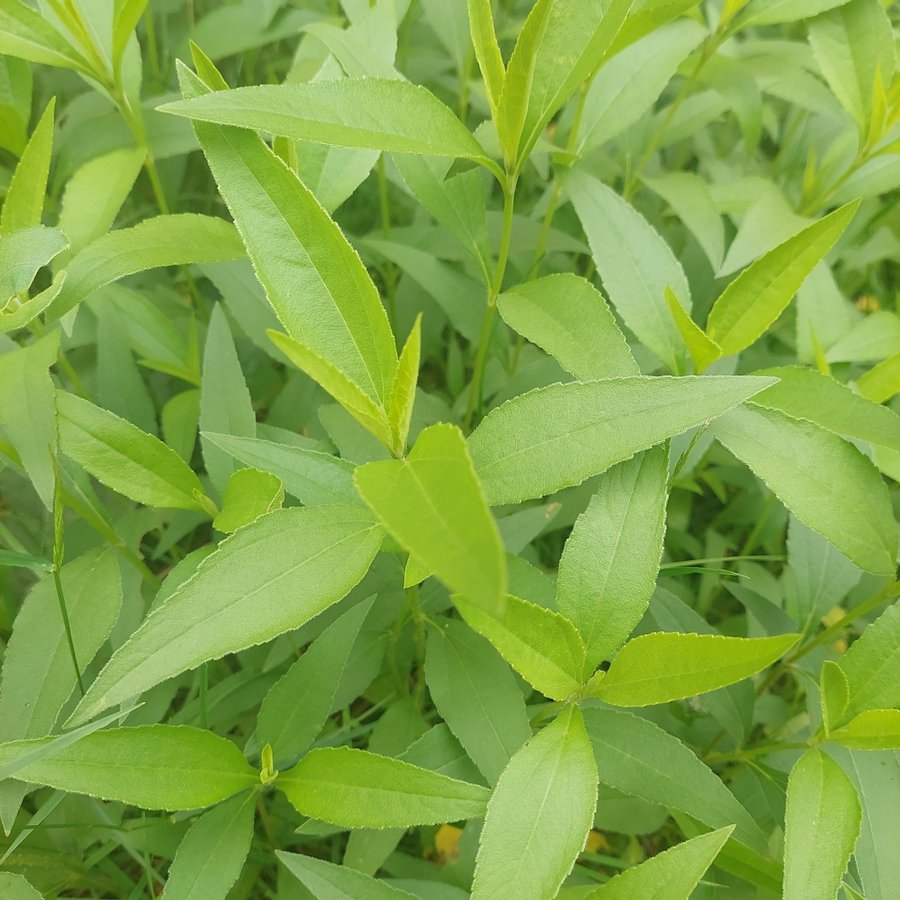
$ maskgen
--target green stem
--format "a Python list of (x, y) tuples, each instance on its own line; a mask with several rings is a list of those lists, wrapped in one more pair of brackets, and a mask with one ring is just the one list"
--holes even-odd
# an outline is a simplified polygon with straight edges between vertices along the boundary
[(85, 688), (75, 648), (61, 576), (61, 570), (64, 553), (64, 528), (63, 519), (64, 507), (61, 480), (57, 469), (53, 515), (54, 520), (53, 573), (54, 583), (67, 643), (79, 690), (82, 698), (85, 694)]

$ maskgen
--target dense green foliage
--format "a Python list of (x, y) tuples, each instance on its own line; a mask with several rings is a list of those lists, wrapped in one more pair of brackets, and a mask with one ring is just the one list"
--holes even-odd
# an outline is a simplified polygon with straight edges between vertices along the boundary
[(48, 897), (498, 900), (768, 900), (897, 900), (900, 882), (900, 621), (897, 508), (900, 473), (900, 80), (891, 4), (871, 0), (0, 0), (0, 899)]

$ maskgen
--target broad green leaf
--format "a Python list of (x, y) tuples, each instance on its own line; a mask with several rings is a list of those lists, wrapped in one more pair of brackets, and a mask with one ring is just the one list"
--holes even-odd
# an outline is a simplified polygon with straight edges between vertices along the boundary
[(880, 574), (894, 573), (897, 555), (897, 532), (886, 487), (873, 465), (853, 446), (813, 424), (793, 419), (779, 412), (750, 405), (734, 410), (709, 425), (711, 432), (725, 447), (752, 470), (803, 523), (826, 538), (862, 569)]
[(764, 638), (743, 638), (714, 635), (658, 632), (639, 636), (624, 645), (594, 690), (595, 695), (606, 702), (618, 706), (645, 706), (681, 699), (714, 690), (747, 678), (778, 660), (800, 638), (796, 633)]
[(304, 624), (344, 596), (363, 577), (383, 538), (366, 511), (358, 507), (330, 507), (282, 509), (263, 517), (222, 542), (216, 552), (203, 560), (194, 576), (179, 587), (160, 607), (154, 609), (93, 682), (70, 720), (70, 725), (86, 721), (110, 706), (126, 700), (171, 677), (213, 659), (259, 644)]
[(403, 455), (406, 450), (419, 372), (421, 349), (421, 313), (416, 319), (400, 355), (394, 381), (390, 393), (387, 406), (395, 454)]
[(9, 872), (0, 872), (0, 893), (7, 900), (43, 900), (43, 895), (40, 893), (21, 875)]
[(252, 792), (232, 798), (206, 813), (195, 821), (182, 840), (169, 869), (163, 895), (164, 900), (205, 900), (212, 897), (225, 896), (239, 876), (250, 849), (257, 795)]
[(684, 812), (713, 829), (736, 824), (735, 838), (756, 850), (767, 852), (766, 838), (753, 818), (718, 777), (687, 746), (651, 721), (623, 710), (592, 708), (584, 711), (585, 721), (593, 746), (601, 783), (646, 800)]
[(752, 263), (733, 280), (716, 300), (707, 320), (707, 334), (721, 347), (725, 356), (737, 353), (754, 343), (779, 317), (789, 304), (807, 276), (833, 246), (851, 221), (859, 204), (853, 201), (808, 226)]
[(495, 505), (538, 497), (578, 484), (639, 452), (715, 417), (769, 386), (772, 380), (745, 376), (663, 377), (634, 376), (578, 383), (556, 384), (515, 397), (489, 413), (469, 438), (470, 452), (489, 504)]
[(29, 140), (16, 168), (8, 188), (0, 217), (0, 233), (40, 226), (49, 173), (53, 133), (55, 100), (51, 99)]
[(305, 505), (348, 504), (360, 500), (352, 483), (353, 463), (323, 452), (260, 439), (240, 437), (209, 432), (204, 435), (210, 443), (215, 445), (244, 464), (276, 475), (283, 483), (285, 491), (299, 500)]
[(668, 285), (664, 293), (666, 304), (693, 362), (695, 373), (700, 374), (710, 365), (722, 356), (722, 348), (707, 336), (704, 331), (699, 328)]
[(54, 387), (48, 369), (56, 362), (59, 344), (59, 333), (53, 333), (34, 343), (0, 355), (0, 382), (3, 392), (3, 401), (0, 405), (0, 425), (18, 454), (24, 469), (47, 510), (52, 509), (54, 492), (54, 458), (57, 442)]
[(564, 700), (581, 688), (585, 678), (585, 652), (584, 645), (573, 625), (564, 616), (512, 595), (506, 596), (505, 611), (499, 616), (492, 615), (458, 594), (453, 599), (462, 616), (470, 627), (489, 640), (510, 665), (538, 690), (551, 699)]
[(333, 706), (333, 700), (361, 627), (373, 605), (371, 600), (355, 605), (324, 631), (266, 694), (259, 709), (257, 724), (257, 734), (261, 743), (272, 745), (276, 767), (291, 762), (306, 750), (322, 729)]
[(428, 632), (425, 672), (430, 695), (440, 715), (491, 785), (495, 784), (512, 756), (531, 736), (531, 728), (520, 688), (509, 669), (489, 643), (456, 620), (445, 620)]
[(416, 896), (351, 868), (336, 865), (315, 857), (276, 850), (276, 855), (282, 863), (303, 885), (313, 896), (330, 900), (410, 900)]
[(11, 299), (27, 291), (40, 268), (46, 265), (68, 246), (67, 238), (61, 231), (43, 226), (35, 226), (7, 234), (0, 234), (0, 305), (0, 309), (4, 309)]
[[(151, 725), (107, 729), (95, 732), (51, 755), (29, 765), (16, 774), (23, 781), (151, 809), (178, 810), (199, 808), (217, 803), (258, 782), (258, 777), (233, 743), (210, 732), (185, 726)], [(5, 764), (54, 738), (42, 738), (0, 744), (0, 763)]]
[(360, 494), (392, 536), (419, 561), (456, 591), (463, 593), (479, 606), (492, 611), (501, 610), (506, 587), (506, 559), (496, 524), (488, 508), (473, 468), (462, 433), (454, 426), (440, 423), (421, 432), (412, 451), (406, 459), (374, 462), (358, 468), (354, 474), (354, 481)]
[(495, 116), (499, 105), (505, 78), (505, 68), (496, 38), (490, 0), (468, 0), (468, 12), (471, 38), (476, 58), (483, 78), (490, 107)]
[(874, 403), (884, 403), (900, 393), (900, 352), (874, 366), (857, 379), (855, 385), (860, 395)]
[(243, 468), (235, 471), (229, 479), (224, 496), (221, 510), (213, 521), (214, 527), (222, 532), (231, 533), (282, 506), (284, 498), (284, 489), (279, 478), (267, 472), (252, 468)]
[(788, 781), (785, 838), (784, 896), (798, 900), (822, 900), (835, 897), (860, 832), (861, 810), (855, 787), (839, 766), (823, 751), (811, 749), (795, 764)]
[(900, 416), (892, 410), (865, 399), (832, 378), (813, 369), (797, 367), (779, 367), (765, 370), (759, 373), (778, 377), (780, 382), (755, 397), (754, 403), (767, 408), (777, 409), (794, 418), (810, 421), (825, 429), (849, 438), (867, 441), (900, 451)]
[(734, 827), (726, 827), (683, 842), (621, 873), (599, 888), (586, 894), (585, 900), (645, 900), (658, 897), (667, 900), (687, 900), (732, 833)]
[(417, 825), (442, 823), (483, 816), (490, 792), (487, 788), (450, 778), (396, 759), (357, 749), (340, 747), (313, 749), (294, 767), (279, 776), (277, 784), (301, 814), (350, 828), (404, 828)]
[[(340, 374), (377, 405), (384, 407), (397, 367), (396, 348), (386, 314), (373, 283), (355, 250), (313, 195), (255, 133), (196, 122), (194, 127), (211, 171), (239, 229), (257, 275), (277, 316), (293, 339)], [(220, 94), (202, 95), (205, 89), (187, 69), (180, 69), (185, 95), (204, 100)], [(342, 82), (323, 82), (325, 86)]]
[(829, 734), (829, 739), (850, 748), (866, 750), (885, 750), (900, 749), (900, 709), (870, 709), (859, 714), (845, 725)]
[(586, 511), (578, 517), (561, 555), (557, 584), (557, 607), (578, 629), (585, 643), (588, 667), (592, 669), (610, 657), (628, 637), (643, 615), (655, 586), (663, 546), (668, 478), (668, 452), (664, 446), (640, 454), (616, 466), (604, 475)]
[(202, 434), (209, 431), (253, 439), (256, 432), (256, 420), (251, 398), (243, 374), (228, 321), (220, 303), (213, 308), (208, 328), (203, 359), (199, 423), (204, 464), (218, 496), (222, 495), (237, 467), (230, 455), (205, 440)]
[(678, 298), (690, 308), (691, 293), (685, 273), (669, 246), (647, 220), (624, 199), (597, 179), (575, 169), (567, 174), (564, 182), (588, 240), (594, 261), (608, 297), (628, 328), (674, 373), (681, 372), (684, 353), (682, 340), (666, 306), (664, 291), (668, 284)]
[(59, 390), (56, 394), (60, 443), (63, 453), (108, 487), (140, 503), (152, 506), (186, 509), (206, 509), (202, 485), (195, 474), (176, 452), (156, 438), (117, 416), (75, 395)]
[(554, 896), (573, 866), (592, 824), (597, 801), (597, 770), (580, 708), (571, 705), (515, 754), (501, 776), (488, 805), (478, 853), (472, 894), (473, 900), (491, 900), (505, 898), (536, 900)]
[(234, 226), (220, 218), (194, 214), (159, 215), (131, 227), (113, 231), (98, 237), (73, 257), (67, 267), (68, 279), (47, 314), (49, 322), (57, 320), (99, 288), (124, 277), (157, 267), (229, 260), (243, 256), (243, 247)]
[(20, 58), (30, 62), (66, 68), (85, 74), (90, 74), (90, 66), (84, 59), (41, 14), (20, 0), (0, 0), (0, 53)]
[(487, 160), (484, 149), (448, 108), (424, 87), (395, 79), (364, 77), (290, 84), (253, 86), (195, 96), (161, 106), (161, 111), (190, 118), (197, 121), (257, 130), (294, 139), (347, 147), (371, 148), (386, 151), (466, 158), (481, 161)]
[(589, 281), (569, 273), (548, 276), (510, 288), (499, 296), (497, 303), (501, 315), (512, 328), (556, 358), (565, 369), (580, 380), (639, 374), (639, 369), (618, 326), (602, 295)]
[(900, 706), (900, 602), (895, 602), (864, 630), (862, 634), (839, 660), (839, 664), (847, 680), (849, 700), (841, 716), (834, 725), (842, 725), (860, 713), (870, 709), (890, 708)]

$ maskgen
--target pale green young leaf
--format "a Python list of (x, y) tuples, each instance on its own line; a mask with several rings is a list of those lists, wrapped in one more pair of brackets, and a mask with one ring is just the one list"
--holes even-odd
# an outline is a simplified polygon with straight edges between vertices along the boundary
[(98, 237), (73, 257), (67, 267), (68, 279), (48, 312), (48, 319), (54, 322), (99, 288), (124, 277), (157, 267), (229, 260), (243, 256), (243, 247), (234, 226), (220, 218), (194, 214), (160, 215), (144, 220), (134, 226), (113, 231)]
[(418, 314), (399, 357), (398, 365), (387, 403), (388, 415), (393, 440), (392, 445), (396, 454), (400, 455), (405, 454), (414, 403), (419, 372), (421, 349), (421, 314)]
[(490, 107), (496, 117), (505, 80), (505, 68), (496, 38), (490, 0), (468, 0), (468, 12), (471, 38), (476, 58), (483, 78)]
[(489, 640), (512, 667), (539, 691), (551, 699), (564, 700), (581, 688), (586, 677), (584, 644), (574, 626), (564, 616), (525, 600), (510, 595), (506, 596), (504, 612), (500, 615), (492, 615), (462, 596), (455, 595), (453, 600), (465, 621), (471, 628)]
[(243, 528), (221, 543), (215, 553), (203, 560), (194, 576), (183, 584), (162, 605), (154, 609), (124, 645), (118, 649), (90, 687), (71, 718), (70, 725), (86, 721), (109, 707), (135, 696), (166, 679), (211, 660), (266, 641), (302, 625), (347, 594), (364, 576), (383, 538), (366, 511), (359, 507), (332, 506), (278, 510)]
[(837, 722), (846, 708), (849, 701), (849, 684), (843, 670), (838, 663), (832, 660), (826, 660), (822, 665), (819, 684), (823, 726), (826, 734), (830, 734), (833, 723)]
[(118, 70), (127, 46), (148, 4), (148, 0), (120, 0), (116, 5), (115, 14), (113, 22), (112, 47), (112, 60), (114, 69)]
[(330, 900), (412, 900), (416, 896), (371, 876), (343, 865), (339, 866), (313, 856), (309, 856), (276, 850), (276, 855), (281, 863), (294, 875), (313, 896)]
[(829, 739), (849, 748), (865, 750), (900, 750), (900, 709), (871, 709), (860, 713), (845, 725), (829, 733)]
[(372, 607), (372, 598), (352, 607), (322, 633), (267, 693), (260, 706), (257, 722), (257, 734), (261, 744), (271, 744), (276, 766), (288, 764), (306, 750), (322, 729), (332, 708), (334, 697), (350, 658), (351, 651), (365, 619)]
[(652, 446), (714, 418), (772, 384), (772, 379), (745, 376), (663, 377), (634, 376), (578, 383), (556, 384), (515, 397), (489, 413), (469, 438), (470, 452), (489, 504), (495, 505), (539, 497), (579, 483)]
[(286, 492), (299, 500), (306, 506), (333, 504), (346, 504), (360, 501), (352, 481), (354, 467), (351, 462), (323, 452), (255, 438), (247, 438), (208, 432), (204, 435), (207, 440), (244, 464), (276, 475), (281, 481)]
[(0, 334), (5, 334), (23, 327), (27, 325), (43, 312), (54, 300), (64, 284), (66, 276), (66, 272), (60, 272), (51, 285), (32, 298), (17, 306), (10, 302), (4, 308), (0, 308)]
[(813, 424), (796, 420), (779, 412), (749, 405), (734, 410), (709, 425), (713, 434), (726, 448), (749, 467), (803, 523), (827, 539), (862, 569), (879, 574), (894, 573), (897, 555), (897, 531), (886, 487), (872, 463), (850, 444)]
[(657, 447), (616, 466), (604, 475), (587, 509), (577, 519), (561, 555), (557, 584), (557, 609), (578, 627), (586, 647), (588, 668), (592, 669), (615, 652), (641, 619), (654, 589), (662, 553), (667, 496), (668, 454), (666, 447)]
[(427, 824), (437, 824), (483, 816), (490, 792), (487, 788), (448, 777), (396, 759), (357, 749), (339, 747), (314, 749), (295, 766), (279, 775), (277, 785), (301, 814), (349, 828), (403, 828)]
[(602, 295), (590, 282), (570, 273), (563, 273), (544, 277), (510, 288), (499, 296), (497, 303), (501, 315), (512, 328), (556, 358), (565, 369), (580, 380), (639, 374), (639, 369), (617, 324)]
[(69, 245), (66, 237), (60, 230), (41, 226), (36, 226), (7, 234), (0, 234), (0, 305), (0, 309), (4, 309), (12, 298), (27, 291), (39, 269), (46, 265), (63, 251)]
[(684, 812), (713, 829), (736, 824), (735, 838), (759, 851), (767, 851), (766, 838), (753, 818), (718, 777), (681, 741), (652, 722), (632, 713), (610, 708), (585, 709), (585, 721), (593, 746), (601, 782), (628, 794)]
[(0, 215), (0, 232), (10, 232), (40, 225), (44, 204), (50, 165), (53, 136), (55, 99), (51, 99), (34, 130), (13, 174)]
[(586, 894), (584, 900), (646, 900), (650, 898), (664, 898), (668, 900), (688, 900), (701, 878), (715, 859), (734, 829), (730, 826), (685, 841), (631, 868), (627, 869), (597, 889)]
[(860, 802), (854, 785), (834, 760), (822, 751), (811, 748), (795, 765), (788, 780), (785, 822), (784, 896), (797, 900), (823, 900), (835, 897), (860, 832), (861, 816)]
[(741, 638), (716, 635), (659, 632), (638, 636), (624, 645), (613, 660), (609, 669), (592, 692), (605, 702), (618, 706), (646, 706), (685, 698), (717, 689), (744, 679), (762, 670), (782, 657), (800, 639), (798, 633), (762, 638)]
[(440, 423), (421, 432), (412, 451), (405, 459), (374, 462), (358, 468), (354, 474), (354, 482), (360, 494), (392, 536), (419, 561), (456, 591), (463, 593), (482, 608), (493, 611), (501, 610), (506, 589), (506, 560), (500, 536), (475, 474), (462, 432), (455, 426)]
[(690, 308), (691, 292), (685, 273), (669, 246), (645, 218), (618, 194), (595, 178), (581, 171), (573, 171), (566, 174), (565, 182), (570, 198), (590, 244), (592, 255), (610, 300), (628, 328), (675, 374), (681, 371), (684, 352), (682, 340), (666, 306), (664, 291), (668, 284), (678, 298)]
[(574, 865), (591, 827), (597, 802), (598, 777), (594, 757), (581, 712), (577, 706), (569, 706), (549, 725), (532, 738), (515, 754), (502, 774), (489, 803), (479, 846), (472, 893), (473, 900), (498, 900), (502, 899), (537, 900), (554, 896)]
[(859, 202), (853, 201), (803, 229), (752, 263), (733, 280), (716, 300), (707, 320), (707, 334), (721, 347), (725, 356), (737, 353), (754, 343), (779, 318), (812, 270), (826, 255), (844, 231), (856, 212)]
[(900, 393), (900, 353), (899, 353), (877, 364), (856, 379), (855, 386), (861, 396), (874, 403), (883, 404)]
[(54, 492), (54, 459), (57, 443), (57, 433), (54, 386), (48, 370), (56, 362), (59, 346), (59, 334), (54, 332), (34, 343), (0, 355), (0, 383), (3, 393), (3, 401), (0, 405), (0, 425), (18, 454), (24, 469), (42, 502), (48, 510), (52, 508)]
[(710, 365), (722, 356), (722, 348), (712, 340), (706, 334), (693, 320), (690, 315), (679, 301), (670, 287), (666, 285), (665, 292), (665, 301), (683, 341), (692, 359), (695, 373), (700, 374)]
[(284, 498), (284, 489), (280, 480), (276, 475), (253, 468), (241, 468), (233, 472), (228, 481), (224, 495), (221, 510), (212, 523), (216, 529), (225, 533), (231, 533), (282, 506)]
[(439, 713), (491, 785), (495, 784), (512, 756), (532, 734), (521, 691), (510, 670), (489, 643), (457, 620), (446, 620), (428, 631), (425, 673), (430, 695)]
[(164, 900), (210, 900), (214, 897), (225, 896), (239, 876), (250, 849), (257, 795), (252, 791), (240, 796), (236, 796), (207, 812), (194, 822), (180, 843), (170, 867), (162, 896)]
[(38, 12), (21, 0), (0, 0), (0, 54), (18, 57), (30, 62), (70, 69), (85, 74), (90, 74), (90, 66), (76, 49)]
[[(151, 809), (176, 810), (199, 808), (217, 803), (258, 782), (257, 773), (251, 768), (233, 743), (210, 732), (186, 726), (150, 725), (99, 730), (19, 770), (16, 777), (23, 781)], [(41, 738), (0, 744), (0, 763), (5, 764), (54, 739)]]
[(73, 394), (58, 389), (56, 393), (60, 445), (63, 453), (108, 487), (140, 503), (151, 506), (185, 509), (206, 509), (202, 486), (196, 475), (177, 453), (154, 436), (144, 432), (129, 422)]
[(43, 895), (36, 890), (22, 875), (10, 872), (0, 872), (0, 893), (7, 900), (43, 900)]

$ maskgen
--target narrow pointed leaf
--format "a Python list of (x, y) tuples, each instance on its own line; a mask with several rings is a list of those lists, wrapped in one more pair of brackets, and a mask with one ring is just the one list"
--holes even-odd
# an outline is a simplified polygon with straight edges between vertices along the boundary
[(677, 298), (671, 288), (667, 286), (665, 290), (665, 300), (668, 308), (694, 364), (694, 371), (700, 374), (710, 365), (722, 356), (722, 349), (699, 328)]
[(47, 186), (50, 164), (53, 134), (55, 101), (51, 99), (29, 140), (16, 168), (8, 188), (0, 217), (0, 232), (8, 232), (40, 225)]
[(468, 0), (468, 10), (471, 38), (476, 58), (483, 77), (490, 106), (496, 115), (499, 105), (505, 78), (505, 68), (496, 38), (490, 0)]
[(421, 349), (421, 313), (416, 319), (400, 355), (394, 382), (389, 396), (388, 411), (395, 453), (402, 455), (406, 449), (419, 372)]
[(66, 68), (85, 73), (90, 73), (89, 65), (84, 59), (41, 14), (20, 0), (0, 0), (0, 53), (21, 58), (30, 62)]
[(313, 896), (335, 900), (405, 900), (412, 900), (414, 895), (346, 866), (339, 866), (315, 857), (281, 851), (276, 851), (276, 855), (281, 862), (303, 885)]

